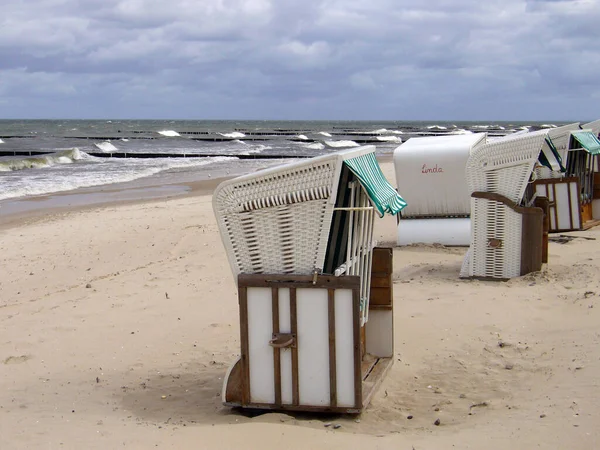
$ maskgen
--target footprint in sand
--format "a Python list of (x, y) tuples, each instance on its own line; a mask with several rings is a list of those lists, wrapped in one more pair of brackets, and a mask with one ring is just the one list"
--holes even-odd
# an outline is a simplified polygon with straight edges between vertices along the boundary
[(25, 362), (33, 357), (30, 355), (22, 355), (20, 356), (10, 356), (5, 359), (4, 359), (3, 363), (6, 364), (17, 364)]

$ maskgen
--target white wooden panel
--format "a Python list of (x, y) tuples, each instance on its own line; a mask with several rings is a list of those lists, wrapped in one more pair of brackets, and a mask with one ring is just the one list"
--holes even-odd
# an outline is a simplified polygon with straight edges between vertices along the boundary
[[(283, 404), (292, 404), (293, 400), (292, 373), (292, 366), (291, 349), (287, 348), (280, 351), (281, 385), (281, 396)], [(290, 294), (290, 290), (287, 288), (281, 288), (279, 291), (279, 326), (280, 332), (285, 333), (291, 332)]]
[[(543, 197), (547, 197), (552, 205), (554, 201), (554, 196), (552, 190), (548, 184), (536, 184), (536, 192), (538, 196)], [(550, 206), (549, 208), (550, 226), (549, 224), (550, 230), (557, 230), (556, 217), (554, 211), (556, 206)]]
[(398, 224), (397, 231), (397, 245), (402, 246), (409, 245), (417, 243), (438, 244), (453, 246), (467, 246), (470, 244), (471, 230), (471, 222), (470, 218), (444, 218), (432, 219), (401, 219)]
[(600, 219), (600, 199), (596, 199), (592, 200), (592, 216), (594, 220)]
[(297, 308), (298, 372), (300, 404), (318, 406), (330, 404), (329, 375), (328, 315), (328, 289), (309, 289), (297, 289)]
[(351, 407), (355, 405), (354, 390), (354, 347), (353, 324), (352, 291), (348, 289), (337, 289), (335, 292), (335, 325), (336, 373), (337, 405), (342, 406)]
[(371, 310), (369, 314), (369, 321), (366, 325), (366, 351), (370, 354), (379, 357), (393, 357), (393, 312), (390, 310)]
[(569, 191), (571, 196), (571, 205), (572, 205), (571, 209), (573, 228), (576, 229), (581, 229), (580, 216), (580, 211), (579, 194), (577, 190), (577, 183), (572, 182), (569, 183), (570, 189)]
[(272, 338), (272, 296), (270, 288), (249, 287), (247, 291), (248, 315), (248, 334), (250, 385), (250, 401), (257, 403), (274, 403), (274, 368), (273, 350), (269, 343)]
[(557, 229), (571, 229), (571, 212), (569, 208), (569, 198), (568, 183), (555, 183), (556, 197), (556, 205), (558, 216), (558, 220)]

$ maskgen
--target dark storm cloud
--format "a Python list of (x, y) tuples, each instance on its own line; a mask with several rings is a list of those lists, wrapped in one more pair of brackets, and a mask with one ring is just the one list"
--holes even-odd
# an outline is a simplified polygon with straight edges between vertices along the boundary
[(600, 89), (596, 81), (599, 72), (600, 0), (547, 1), (401, 0), (311, 0), (283, 2), (272, 0), (205, 0), (200, 2), (152, 0), (32, 0), (25, 2), (10, 0), (3, 5), (3, 16), (0, 20), (0, 115), (7, 117), (87, 117), (298, 118), (414, 119), (425, 118), (474, 119), (596, 119)]

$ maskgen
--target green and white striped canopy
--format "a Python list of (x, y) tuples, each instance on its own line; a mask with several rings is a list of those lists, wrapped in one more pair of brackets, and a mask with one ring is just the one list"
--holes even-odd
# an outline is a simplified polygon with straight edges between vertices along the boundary
[(591, 154), (594, 155), (600, 154), (600, 140), (592, 132), (588, 131), (575, 131), (571, 134), (577, 142), (578, 141), (585, 150)]
[(344, 162), (359, 180), (379, 214), (382, 218), (386, 212), (393, 215), (401, 211), (407, 204), (406, 202), (390, 184), (383, 174), (374, 153), (369, 153), (364, 155), (347, 159)]

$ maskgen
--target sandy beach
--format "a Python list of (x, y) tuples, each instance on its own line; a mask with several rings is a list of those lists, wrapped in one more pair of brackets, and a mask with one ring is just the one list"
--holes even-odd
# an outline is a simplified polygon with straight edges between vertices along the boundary
[[(419, 245), (394, 249), (395, 362), (369, 407), (359, 417), (277, 413), (247, 414), (221, 405), (222, 379), (239, 352), (238, 297), (213, 214), (210, 194), (214, 181), (183, 196), (89, 207), (54, 209), (41, 215), (18, 215), (0, 222), (0, 449), (88, 449), (130, 448), (223, 449), (259, 448), (265, 450), (322, 448), (333, 449), (599, 449), (600, 379), (600, 228), (566, 234), (577, 237), (564, 243), (550, 242), (549, 263), (544, 271), (504, 282), (462, 280), (457, 277), (466, 249)], [(395, 245), (395, 218), (379, 219), (375, 233), (381, 245)], [(394, 183), (392, 162), (383, 162), (384, 173)]]

